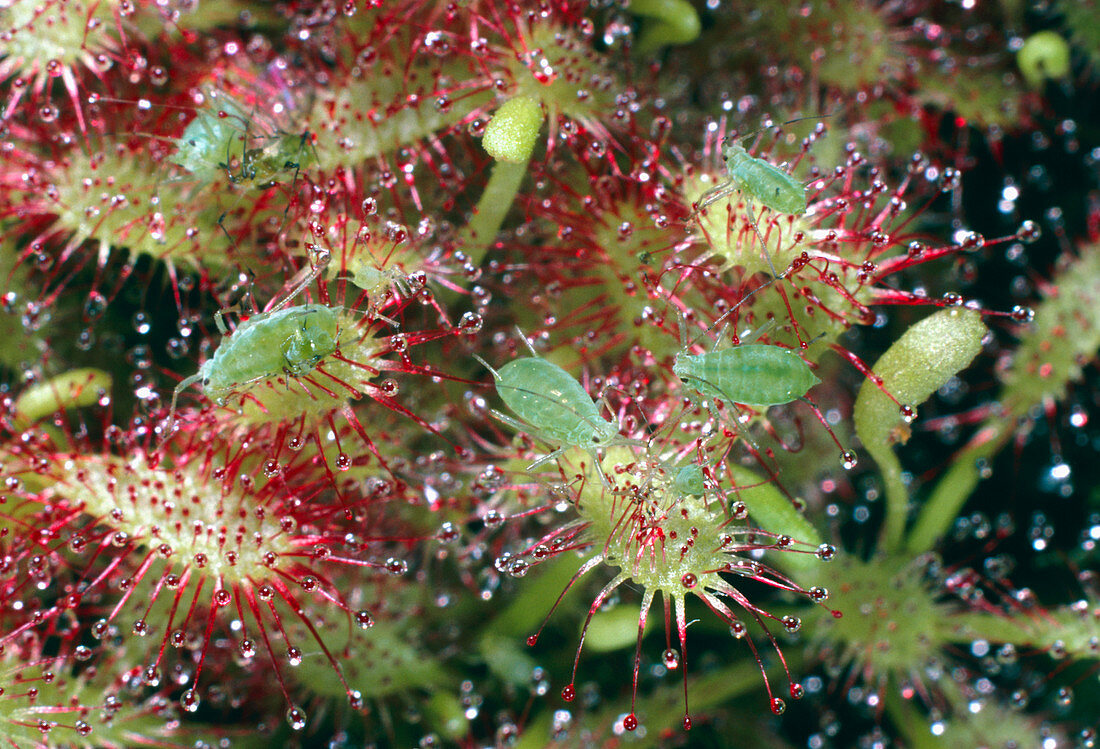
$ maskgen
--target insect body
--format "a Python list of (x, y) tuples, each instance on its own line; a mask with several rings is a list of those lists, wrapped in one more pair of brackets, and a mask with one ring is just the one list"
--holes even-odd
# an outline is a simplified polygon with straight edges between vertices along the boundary
[(696, 204), (695, 213), (700, 212), (710, 205), (736, 192), (740, 192), (745, 200), (748, 219), (761, 243), (761, 251), (773, 276), (777, 278), (781, 277), (774, 267), (764, 239), (760, 232), (752, 203), (758, 203), (775, 212), (793, 215), (804, 215), (807, 211), (806, 187), (782, 169), (759, 157), (754, 157), (739, 143), (730, 141), (723, 145), (722, 153), (726, 166), (728, 180), (704, 192)]
[(804, 186), (778, 167), (760, 158), (751, 156), (744, 147), (736, 143), (727, 143), (723, 148), (723, 154), (731, 180), (747, 198), (757, 201), (771, 210), (786, 214), (801, 215), (807, 212), (807, 201)]
[(289, 283), (287, 292), (266, 311), (245, 316), (232, 334), (223, 321), (224, 309), (215, 312), (215, 322), (224, 339), (210, 359), (203, 363), (197, 373), (181, 381), (174, 390), (167, 429), (173, 426), (178, 394), (196, 382), (201, 382), (205, 393), (222, 405), (229, 394), (243, 390), (260, 381), (281, 375), (304, 377), (326, 357), (336, 352), (339, 347), (340, 310), (323, 304), (307, 304), (290, 307), (285, 306), (322, 273), (330, 260), (332, 254), (326, 249), (310, 245), (310, 266), (301, 270)]
[(721, 147), (729, 180), (710, 189), (701, 196), (696, 210), (700, 211), (722, 198), (739, 191), (750, 201), (755, 201), (776, 212), (794, 215), (806, 214), (807, 208), (805, 187), (786, 172), (762, 158), (752, 156), (740, 143), (729, 142)]
[(621, 437), (617, 426), (600, 415), (600, 409), (576, 379), (560, 367), (540, 357), (531, 349), (532, 356), (513, 360), (497, 371), (478, 356), (479, 361), (493, 374), (498, 395), (519, 419), (494, 411), (496, 418), (521, 431), (532, 431), (547, 442), (560, 445), (558, 449), (542, 457), (529, 466), (530, 470), (556, 457), (569, 448), (576, 447), (590, 452), (604, 482), (608, 485), (595, 452), (596, 448), (620, 444), (636, 444), (636, 441)]
[(262, 189), (275, 185), (284, 173), (293, 172), (296, 179), (312, 144), (311, 134), (307, 131), (296, 135), (280, 130), (274, 122), (262, 123), (258, 132), (253, 132), (253, 122), (258, 119), (230, 96), (220, 96), (215, 92), (210, 95), (210, 106), (201, 109), (176, 141), (177, 149), (171, 160), (204, 183), (214, 183), (223, 173), (232, 185), (253, 184)]
[(701, 466), (690, 463), (679, 468), (674, 475), (669, 489), (676, 495), (702, 496), (706, 489), (705, 478)]
[(765, 407), (785, 404), (804, 396), (810, 388), (820, 382), (807, 363), (793, 350), (773, 345), (757, 344), (742, 344), (731, 348), (695, 355), (680, 352), (674, 361), (673, 372), (685, 383), (705, 397), (756, 407)]
[(198, 374), (180, 383), (179, 390), (196, 380), (201, 381), (205, 393), (222, 404), (225, 395), (259, 381), (283, 373), (295, 377), (303, 376), (313, 369), (323, 358), (335, 352), (338, 345), (339, 323), (338, 310), (321, 304), (306, 304), (252, 316), (244, 321), (201, 367)]
[(598, 407), (579, 383), (564, 370), (551, 362), (536, 356), (514, 360), (493, 373), (497, 384), (497, 392), (510, 410), (526, 423), (536, 428), (547, 441), (573, 446), (600, 446), (613, 441), (618, 435), (618, 427), (600, 416)]
[[(687, 347), (676, 355), (673, 366), (674, 374), (708, 401), (708, 409), (717, 423), (718, 417), (711, 400), (760, 408), (786, 404), (801, 399), (809, 406), (841, 451), (842, 464), (848, 469), (856, 465), (856, 455), (841, 445), (825, 417), (806, 393), (820, 381), (808, 364), (795, 350), (774, 345), (743, 343), (727, 349), (694, 355), (687, 353)], [(730, 419), (732, 424), (747, 442), (755, 446), (743, 425), (736, 419)], [(763, 332), (766, 326), (756, 331), (755, 338)]]

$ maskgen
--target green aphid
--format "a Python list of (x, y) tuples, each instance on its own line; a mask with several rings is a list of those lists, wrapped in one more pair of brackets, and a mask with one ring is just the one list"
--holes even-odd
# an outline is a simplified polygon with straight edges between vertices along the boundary
[(700, 211), (717, 201), (736, 192), (741, 192), (747, 200), (757, 202), (771, 210), (784, 214), (801, 215), (807, 212), (806, 187), (786, 172), (762, 158), (753, 156), (739, 143), (729, 142), (724, 144), (722, 150), (729, 180), (708, 190), (700, 197), (696, 211)]
[(760, 408), (789, 403), (805, 396), (809, 389), (820, 382), (807, 363), (794, 350), (768, 344), (742, 344), (722, 350), (693, 355), (683, 351), (679, 352), (674, 361), (673, 372), (687, 385), (707, 399), (717, 399), (731, 405), (735, 403)]
[(182, 380), (174, 389), (168, 425), (169, 430), (173, 426), (177, 400), (180, 393), (196, 382), (201, 382), (205, 395), (221, 405), (229, 395), (240, 392), (261, 381), (281, 376), (305, 377), (326, 357), (336, 352), (339, 346), (340, 326), (340, 309), (321, 304), (308, 304), (286, 307), (288, 303), (322, 273), (331, 256), (327, 250), (313, 247), (310, 267), (292, 282), (284, 298), (267, 311), (242, 317), (236, 329), (230, 332), (223, 319), (224, 309), (215, 312), (215, 321), (223, 339), (211, 358), (204, 362), (197, 373)]
[(295, 134), (282, 132), (272, 126), (269, 134), (252, 132), (252, 118), (235, 101), (227, 97), (212, 98), (211, 106), (200, 110), (176, 141), (177, 149), (171, 160), (204, 183), (214, 182), (224, 175), (232, 185), (253, 184), (262, 189), (272, 186), (285, 174), (293, 173), (296, 177), (310, 155), (312, 142), (308, 133)]
[(600, 406), (591, 398), (578, 381), (560, 367), (538, 356), (525, 337), (520, 334), (533, 356), (516, 359), (496, 370), (480, 357), (474, 356), (493, 374), (498, 395), (518, 418), (513, 418), (494, 410), (493, 414), (501, 421), (520, 431), (525, 431), (559, 448), (537, 460), (527, 468), (533, 469), (555, 458), (569, 448), (588, 450), (606, 485), (596, 449), (616, 445), (637, 445), (643, 443), (620, 436), (618, 426), (600, 415)]
[(736, 192), (740, 192), (745, 200), (748, 219), (761, 243), (761, 251), (773, 276), (777, 278), (782, 277), (776, 270), (767, 249), (767, 245), (759, 229), (753, 204), (757, 203), (774, 212), (792, 215), (805, 215), (808, 207), (805, 186), (782, 169), (759, 157), (753, 157), (739, 142), (729, 141), (723, 145), (722, 152), (726, 167), (728, 180), (704, 192), (696, 203), (694, 213), (699, 213), (712, 204)]

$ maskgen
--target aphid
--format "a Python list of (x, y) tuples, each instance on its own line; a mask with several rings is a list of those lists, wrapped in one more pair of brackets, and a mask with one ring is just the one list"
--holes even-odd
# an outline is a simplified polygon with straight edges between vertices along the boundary
[(801, 215), (808, 211), (805, 187), (786, 172), (762, 158), (752, 156), (739, 142), (726, 142), (721, 149), (729, 180), (706, 191), (698, 201), (697, 212), (735, 192), (741, 192), (748, 200), (758, 202), (768, 209), (784, 214)]
[(223, 320), (224, 309), (215, 312), (215, 323), (224, 338), (212, 357), (203, 363), (197, 373), (181, 381), (174, 390), (167, 429), (173, 426), (178, 394), (196, 382), (201, 382), (205, 395), (224, 405), (226, 396), (247, 389), (250, 385), (277, 376), (303, 377), (316, 367), (321, 360), (338, 349), (340, 326), (339, 309), (320, 304), (307, 304), (286, 308), (287, 304), (310, 284), (323, 272), (331, 257), (328, 250), (311, 245), (310, 267), (293, 280), (284, 297), (264, 312), (243, 316), (236, 329), (230, 333)]
[(702, 468), (694, 463), (688, 463), (676, 470), (670, 486), (671, 491), (676, 494), (691, 496), (701, 496), (705, 494), (706, 488), (706, 480)]
[[(688, 344), (675, 356), (672, 372), (707, 401), (708, 407), (717, 422), (717, 416), (709, 402), (719, 400), (730, 406), (738, 404), (761, 409), (802, 400), (810, 406), (842, 452), (842, 463), (847, 469), (855, 466), (856, 458), (853, 452), (844, 449), (818, 408), (806, 395), (820, 380), (796, 350), (775, 345), (754, 343), (750, 341), (724, 349), (697, 354), (690, 354)], [(730, 422), (749, 443), (753, 444), (740, 422), (734, 417)], [(714, 323), (719, 322), (747, 300), (747, 296)], [(768, 328), (765, 324), (754, 333), (753, 339), (757, 338)], [(681, 337), (687, 340), (681, 318)]]
[[(206, 104), (197, 108), (167, 106), (167, 108), (196, 113), (178, 138), (152, 133), (134, 133), (168, 143), (176, 149), (167, 159), (187, 173), (200, 186), (240, 188), (241, 193), (233, 203), (221, 213), (217, 222), (220, 228), (228, 233), (223, 222), (238, 206), (250, 188), (266, 190), (284, 181), (290, 181), (290, 193), (294, 192), (301, 171), (318, 161), (313, 135), (307, 130), (294, 134), (279, 127), (279, 119), (288, 120), (287, 108), (277, 101), (276, 108), (285, 116), (278, 118), (270, 112), (254, 109), (250, 111), (231, 95), (213, 89), (202, 96)], [(137, 105), (139, 109), (152, 108), (146, 100), (136, 102), (97, 96), (95, 102)], [(289, 202), (282, 218), (284, 224), (290, 207)]]
[(807, 363), (794, 350), (767, 344), (741, 344), (722, 350), (692, 355), (683, 350), (677, 354), (673, 367), (674, 374), (704, 397), (761, 408), (789, 403), (806, 395), (809, 389), (820, 382)]
[(779, 167), (770, 163), (763, 158), (753, 156), (738, 142), (729, 139), (722, 147), (722, 155), (726, 165), (728, 180), (704, 192), (697, 202), (693, 215), (702, 211), (710, 205), (736, 192), (740, 192), (745, 199), (747, 216), (761, 243), (761, 250), (774, 278), (779, 278), (759, 229), (753, 203), (758, 202), (765, 208), (775, 212), (792, 215), (804, 215), (808, 209), (805, 186)]
[(619, 426), (601, 417), (599, 404), (594, 402), (578, 381), (560, 367), (538, 356), (522, 332), (517, 330), (533, 356), (512, 360), (497, 371), (480, 357), (475, 356), (492, 374), (495, 380), (497, 393), (518, 419), (513, 418), (494, 410), (494, 416), (517, 430), (531, 432), (548, 443), (560, 445), (557, 449), (538, 459), (527, 468), (531, 470), (555, 458), (571, 447), (588, 450), (605, 484), (609, 485), (596, 454), (597, 448), (623, 444), (636, 445), (642, 443), (619, 436)]

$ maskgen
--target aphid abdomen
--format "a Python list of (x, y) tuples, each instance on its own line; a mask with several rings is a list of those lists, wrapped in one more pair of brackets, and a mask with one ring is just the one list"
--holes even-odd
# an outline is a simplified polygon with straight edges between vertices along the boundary
[(812, 371), (807, 363), (791, 350), (764, 344), (746, 344), (719, 351), (697, 355), (679, 355), (674, 365), (674, 373), (706, 397), (757, 407), (765, 407), (784, 404), (804, 396), (808, 390), (820, 381)]
[(669, 489), (676, 495), (701, 496), (705, 493), (705, 478), (700, 466), (693, 464), (687, 464), (678, 469), (674, 475)]
[(213, 358), (204, 365), (204, 390), (208, 395), (217, 396), (269, 377), (277, 377), (287, 373), (296, 376), (305, 375), (325, 356), (335, 351), (338, 320), (337, 311), (324, 305), (308, 304), (260, 314), (242, 323), (217, 349)]
[(552, 442), (576, 446), (592, 444), (592, 435), (605, 439), (607, 426), (616, 434), (618, 430), (602, 418), (595, 403), (577, 380), (555, 364), (536, 356), (514, 360), (504, 365), (497, 373), (497, 391), (503, 401), (516, 416), (538, 430), (540, 436)]
[(745, 196), (764, 205), (771, 210), (786, 214), (799, 215), (805, 214), (807, 210), (807, 202), (804, 186), (778, 167), (760, 159), (751, 157), (742, 148), (743, 156), (727, 156), (727, 166), (730, 175)]

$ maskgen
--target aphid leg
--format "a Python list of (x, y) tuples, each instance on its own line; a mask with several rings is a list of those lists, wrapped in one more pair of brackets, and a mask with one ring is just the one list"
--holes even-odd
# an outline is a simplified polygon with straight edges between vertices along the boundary
[(500, 381), (500, 376), (498, 372), (484, 359), (477, 354), (473, 354), (473, 357), (487, 369), (493, 376), (495, 381)]
[[(755, 208), (752, 202), (746, 198), (745, 203), (747, 215), (757, 237), (761, 244), (761, 253), (765, 260), (771, 273), (772, 277), (776, 280), (783, 278), (786, 272), (784, 270), (784, 275), (780, 275), (775, 268), (762, 233), (760, 232), (757, 219), (755, 215)], [(760, 213), (762, 216), (765, 210), (769, 210), (766, 206), (762, 206)]]
[(550, 461), (555, 459), (563, 453), (568, 448), (559, 448), (539, 458), (529, 465), (527, 466), (526, 470), (530, 471)]
[(538, 354), (529, 340), (519, 327), (518, 325), (514, 328), (519, 337), (534, 357), (538, 358), (540, 354)]
[(331, 259), (331, 252), (326, 248), (311, 243), (306, 245), (309, 252), (309, 267), (302, 267), (289, 282), (289, 289), (274, 298), (279, 301), (270, 301), (264, 312), (269, 313), (283, 308), (323, 273)]
[[(754, 288), (746, 294), (732, 307), (717, 318), (704, 331), (700, 333), (699, 337), (713, 330), (721, 323), (732, 315), (745, 303), (759, 291), (775, 283), (774, 278), (761, 285)], [(695, 344), (698, 339), (689, 342), (686, 321), (683, 313), (678, 310), (679, 333), (683, 351), (687, 351)], [(716, 346), (722, 337), (721, 332), (716, 339)], [(721, 330), (724, 332), (725, 326)]]
[[(526, 467), (526, 471), (531, 471), (548, 462), (557, 458), (568, 449), (575, 447), (570, 445), (559, 448), (541, 457)], [(612, 485), (605, 473), (603, 469), (598, 455), (596, 449), (586, 449), (599, 476), (603, 485), (607, 489), (611, 489)], [(494, 412), (494, 415), (500, 416)]]
[(238, 304), (228, 306), (218, 309), (214, 314), (216, 327), (222, 336), (227, 336), (230, 332), (224, 320), (224, 313), (238, 309)]
[(195, 383), (203, 380), (203, 372), (201, 370), (195, 374), (187, 377), (178, 383), (173, 392), (169, 415), (162, 426), (161, 446), (166, 441), (173, 431), (175, 424), (175, 417), (178, 398), (180, 393)]
[(737, 406), (733, 404), (727, 404), (729, 414), (728, 423), (733, 426), (740, 436), (751, 448), (751, 453), (755, 455), (764, 463), (763, 458), (763, 453), (760, 448), (749, 433), (748, 429), (745, 425), (741, 423)]
[(701, 194), (699, 198), (694, 204), (692, 213), (688, 217), (687, 221), (697, 220), (698, 216), (709, 206), (722, 199), (738, 191), (738, 188), (734, 180), (727, 180), (727, 181), (710, 188)]
[(758, 340), (763, 336), (769, 333), (777, 324), (776, 318), (770, 318), (754, 330), (750, 330), (747, 337), (742, 340), (740, 344), (750, 344)]
[(287, 201), (283, 216), (275, 236), (281, 235), (283, 230), (286, 226), (290, 208), (297, 203), (295, 192), (301, 169), (301, 155), (307, 143), (313, 148), (315, 163), (320, 163), (313, 137), (309, 130), (305, 130), (300, 137), (298, 151), (294, 162), (286, 161), (283, 169), (294, 169), (294, 174), (289, 192), (295, 197)]

